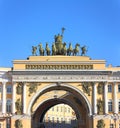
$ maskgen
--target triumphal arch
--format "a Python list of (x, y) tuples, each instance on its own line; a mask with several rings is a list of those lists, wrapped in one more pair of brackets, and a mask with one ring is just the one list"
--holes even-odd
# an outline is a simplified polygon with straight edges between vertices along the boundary
[[(72, 107), (75, 113), (77, 120), (76, 126), (74, 128), (111, 128), (115, 127), (116, 128), (120, 127), (120, 114), (119, 116), (120, 108), (120, 68), (111, 66), (106, 67), (106, 60), (94, 60), (86, 55), (87, 49), (86, 45), (82, 47), (78, 42), (73, 49), (71, 42), (68, 48), (65, 46), (68, 44), (62, 41), (64, 28), (62, 30), (62, 34), (55, 35), (55, 40), (51, 47), (49, 48), (50, 43), (46, 43), (46, 48), (43, 48), (42, 43), (37, 46), (32, 46), (32, 55), (25, 60), (14, 60), (12, 69), (8, 71), (12, 85), (12, 95), (11, 93), (12, 101), (12, 107), (10, 119), (10, 128), (39, 128), (43, 126), (38, 124), (42, 124), (44, 116), (47, 110), (53, 106), (58, 104), (63, 103), (67, 104)], [(4, 105), (2, 111), (4, 114), (5, 112)], [(3, 84), (3, 92), (5, 89), (5, 84)], [(2, 119), (6, 117), (5, 113)], [(4, 91), (3, 93), (3, 98), (5, 96)]]

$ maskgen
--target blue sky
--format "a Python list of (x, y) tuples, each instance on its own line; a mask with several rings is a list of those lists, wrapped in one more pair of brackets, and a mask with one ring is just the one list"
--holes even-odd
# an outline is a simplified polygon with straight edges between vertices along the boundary
[(12, 67), (12, 61), (18, 59), (25, 59), (32, 54), (31, 53), (32, 46), (37, 46), (41, 41), (45, 47), (46, 42), (48, 42), (50, 47), (54, 41), (54, 35), (60, 33), (61, 33), (61, 28), (64, 27), (66, 28), (64, 35), (63, 41), (67, 43), (72, 42), (73, 46), (78, 42), (81, 46), (86, 45), (88, 46), (87, 56), (89, 56), (93, 59), (104, 59), (107, 61), (107, 65), (110, 64), (116, 66), (120, 65), (120, 0), (0, 0), (0, 58), (0, 67)]

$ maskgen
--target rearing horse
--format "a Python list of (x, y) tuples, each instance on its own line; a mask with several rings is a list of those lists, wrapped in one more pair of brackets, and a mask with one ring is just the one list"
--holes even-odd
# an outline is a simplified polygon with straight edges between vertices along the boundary
[(75, 55), (75, 57), (78, 53), (79, 55), (80, 48), (80, 44), (77, 43), (75, 46), (75, 49), (73, 49), (73, 55)]
[(46, 48), (45, 48), (47, 56), (48, 55), (50, 55), (50, 49), (48, 45), (48, 43), (46, 43)]
[(39, 54), (42, 56), (44, 56), (44, 50), (41, 43), (37, 46), (39, 46)]

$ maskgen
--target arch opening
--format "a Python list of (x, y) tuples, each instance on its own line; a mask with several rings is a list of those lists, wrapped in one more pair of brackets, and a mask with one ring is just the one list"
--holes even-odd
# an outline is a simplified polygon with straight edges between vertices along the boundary
[[(30, 123), (34, 124), (34, 122), (39, 123), (43, 123), (44, 117), (46, 113), (50, 108), (54, 106), (62, 103), (65, 104), (69, 105), (74, 111), (76, 116), (77, 121), (79, 122), (78, 125), (82, 125), (85, 127), (83, 128), (88, 128), (86, 127), (87, 125), (88, 112), (89, 114), (91, 113), (91, 109), (90, 104), (85, 96), (81, 91), (76, 89), (75, 87), (71, 87), (70, 85), (62, 85), (58, 86), (54, 85), (49, 85), (41, 91), (36, 93), (37, 94), (33, 97), (34, 101), (35, 102), (30, 102), (32, 103), (31, 108), (33, 107), (37, 99), (45, 97), (45, 95), (49, 96), (48, 95), (54, 92), (59, 92), (59, 93), (63, 92), (64, 95), (58, 96), (57, 97), (57, 93), (54, 94), (54, 96), (48, 97), (43, 100), (44, 101), (39, 102), (39, 103), (34, 109), (32, 116), (32, 122)], [(34, 127), (35, 126), (31, 127), (34, 128)]]

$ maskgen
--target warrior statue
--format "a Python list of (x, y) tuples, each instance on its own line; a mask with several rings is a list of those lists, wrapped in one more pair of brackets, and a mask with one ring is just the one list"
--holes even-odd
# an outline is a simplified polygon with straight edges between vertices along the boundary
[(55, 41), (56, 51), (56, 55), (62, 55), (63, 53), (62, 54), (63, 44), (62, 43), (63, 35), (65, 28), (62, 28), (62, 34), (61, 35), (59, 34), (56, 36), (55, 34)]

